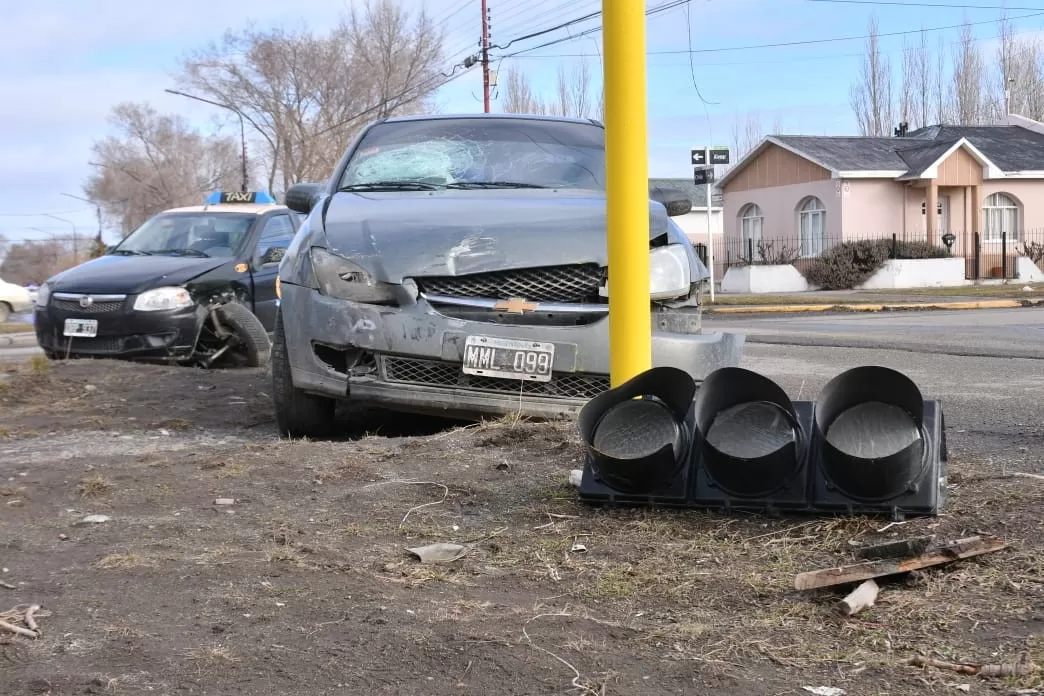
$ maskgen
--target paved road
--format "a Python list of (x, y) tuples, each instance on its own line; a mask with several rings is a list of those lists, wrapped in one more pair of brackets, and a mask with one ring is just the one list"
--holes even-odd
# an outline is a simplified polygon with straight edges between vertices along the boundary
[[(886, 348), (926, 354), (941, 354), (959, 356), (1044, 358), (1044, 308), (944, 311), (908, 311), (866, 314), (835, 314), (825, 315), (806, 313), (761, 316), (721, 315), (706, 318), (705, 325), (709, 330), (735, 331), (747, 334), (748, 343), (766, 343), (807, 346), (826, 346), (860, 348)], [(1044, 365), (1037, 365), (1038, 375), (1044, 375)]]

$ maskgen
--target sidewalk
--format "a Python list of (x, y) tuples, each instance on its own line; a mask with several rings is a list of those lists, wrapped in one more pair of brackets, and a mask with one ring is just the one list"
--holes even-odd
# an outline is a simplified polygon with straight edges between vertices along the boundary
[(989, 285), (880, 291), (816, 291), (788, 294), (737, 294), (716, 292), (715, 300), (712, 304), (704, 295), (704, 312), (711, 314), (740, 314), (845, 311), (869, 312), (911, 310), (951, 310), (1013, 308), (1044, 306), (1044, 285)]

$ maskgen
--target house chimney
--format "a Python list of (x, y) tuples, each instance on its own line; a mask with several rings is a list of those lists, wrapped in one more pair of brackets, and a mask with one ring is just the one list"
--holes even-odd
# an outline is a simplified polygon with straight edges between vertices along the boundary
[(904, 121), (899, 124), (899, 125), (894, 131), (894, 137), (905, 137), (907, 133), (908, 129), (908, 123)]

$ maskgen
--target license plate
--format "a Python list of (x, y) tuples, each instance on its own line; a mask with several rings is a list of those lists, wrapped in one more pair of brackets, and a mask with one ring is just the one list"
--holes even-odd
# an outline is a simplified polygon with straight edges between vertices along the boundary
[(551, 379), (554, 354), (554, 343), (515, 340), (478, 336), (467, 336), (465, 344), (463, 367), (463, 373), (489, 377), (542, 382), (547, 382)]
[(98, 321), (90, 319), (66, 319), (64, 325), (64, 336), (69, 337), (96, 337), (98, 329)]

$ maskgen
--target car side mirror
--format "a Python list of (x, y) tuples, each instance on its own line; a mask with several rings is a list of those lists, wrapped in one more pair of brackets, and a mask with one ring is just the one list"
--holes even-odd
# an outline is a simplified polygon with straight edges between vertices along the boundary
[(287, 248), (274, 246), (269, 248), (261, 258), (260, 263), (261, 265), (265, 265), (273, 263), (279, 263), (285, 255)]
[(693, 206), (692, 200), (681, 190), (656, 186), (651, 186), (649, 190), (650, 199), (660, 203), (667, 209), (667, 215), (672, 217), (677, 216), (684, 215), (690, 212)]
[(323, 188), (321, 184), (311, 183), (299, 183), (291, 186), (287, 191), (285, 197), (286, 204), (289, 209), (307, 216), (321, 196)]

